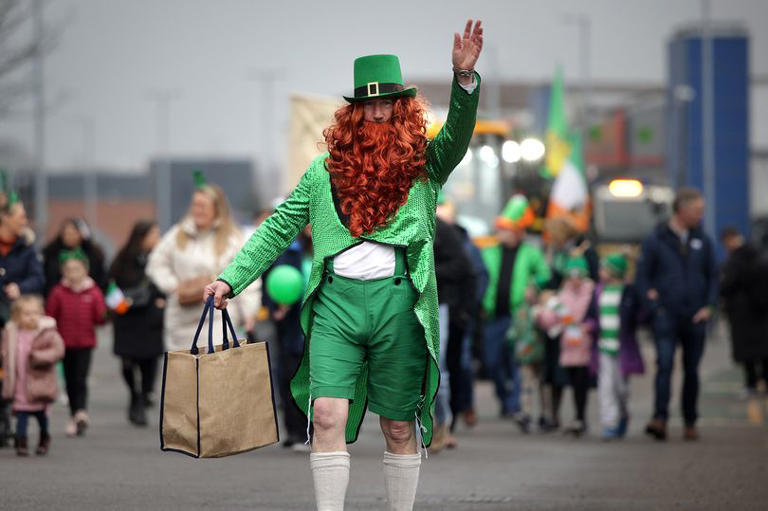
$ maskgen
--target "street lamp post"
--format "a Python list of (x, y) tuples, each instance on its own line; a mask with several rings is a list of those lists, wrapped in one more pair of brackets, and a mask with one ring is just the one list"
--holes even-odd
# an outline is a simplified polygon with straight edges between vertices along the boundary
[(170, 108), (172, 101), (178, 99), (178, 91), (167, 89), (163, 89), (153, 92), (148, 98), (155, 103), (155, 130), (159, 157), (156, 181), (156, 203), (158, 224), (162, 231), (170, 228), (172, 222), (171, 215), (171, 191), (172, 187), (171, 178), (170, 143)]
[(92, 229), (96, 230), (98, 221), (97, 207), (98, 205), (98, 196), (97, 177), (95, 170), (92, 166), (91, 158), (94, 133), (93, 122), (90, 117), (82, 116), (77, 116), (73, 120), (79, 127), (81, 131), (82, 146), (81, 150), (80, 163), (84, 178), (85, 217)]
[[(285, 77), (285, 71), (281, 69), (253, 69), (248, 72), (246, 79), (259, 83), (261, 90), (260, 104), (261, 108), (261, 135), (263, 147), (261, 154), (262, 172), (261, 177), (270, 175), (275, 171), (277, 166), (274, 149), (275, 145), (274, 135), (276, 120), (275, 109), (276, 97), (276, 83)], [(278, 188), (269, 191), (273, 193), (283, 189), (282, 173), (275, 182)]]
[(567, 14), (562, 17), (563, 22), (570, 25), (574, 25), (578, 28), (579, 50), (579, 65), (582, 82), (581, 99), (581, 124), (585, 132), (589, 125), (589, 113), (591, 97), (591, 75), (590, 71), (591, 53), (591, 19), (586, 13), (572, 13)]
[[(32, 68), (32, 85), (34, 93), (34, 148), (36, 168), (35, 179), (35, 225), (37, 240), (44, 240), (47, 221), (48, 186), (45, 157), (45, 97), (43, 60), (44, 56), (43, 44), (38, 44), (36, 48)], [(43, 11), (42, 0), (35, 0), (32, 5), (35, 37), (37, 41), (42, 41), (44, 36)]]

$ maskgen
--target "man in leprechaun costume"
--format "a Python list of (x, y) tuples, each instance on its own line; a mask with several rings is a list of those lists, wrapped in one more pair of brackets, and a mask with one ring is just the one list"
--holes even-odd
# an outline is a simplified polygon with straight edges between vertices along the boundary
[[(541, 251), (533, 245), (525, 241), (525, 230), (534, 221), (534, 215), (524, 195), (515, 195), (509, 200), (501, 214), (496, 218), (496, 234), (499, 244), (485, 248), (482, 255), (489, 275), (489, 282), (483, 301), (484, 322), (483, 337), (483, 362), (486, 373), (495, 384), (496, 393), (501, 405), (500, 415), (518, 418), (520, 390), (521, 386), (513, 350), (508, 346), (506, 334), (518, 308), (524, 305), (525, 295), (546, 284), (550, 278), (550, 270)], [(527, 424), (520, 423), (523, 429), (527, 429)]]
[(310, 459), (318, 510), (342, 510), (350, 472), (346, 443), (355, 442), (367, 405), (379, 418), (385, 440), (384, 469), (389, 509), (412, 509), (420, 466), (419, 438), (428, 446), (432, 437), (431, 412), (439, 378), (439, 347), (438, 306), (433, 251), (436, 199), (440, 189), (467, 150), (475, 124), (480, 79), (473, 69), (482, 49), (482, 26), (469, 20), (463, 35), (455, 34), (452, 55), (454, 78), (446, 123), (436, 138), (427, 143), (425, 107), (415, 88), (404, 88), (396, 55), (372, 55), (356, 59), (354, 66), (355, 94), (345, 98), (350, 104), (337, 110), (334, 123), (323, 132), (330, 152), (316, 157), (286, 201), (258, 229), (216, 281), (205, 289), (218, 308), (226, 306), (227, 298), (237, 295), (264, 271), (309, 222), (314, 248), (312, 270), (302, 306), (301, 323), (306, 335), (304, 355), (290, 386), (294, 399), (315, 425)]

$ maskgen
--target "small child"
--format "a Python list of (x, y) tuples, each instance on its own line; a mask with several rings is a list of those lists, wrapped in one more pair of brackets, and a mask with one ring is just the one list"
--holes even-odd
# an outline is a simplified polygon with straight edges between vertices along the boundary
[(605, 257), (600, 270), (601, 283), (596, 290), (596, 302), (598, 306), (598, 317), (599, 331), (597, 348), (599, 353), (598, 362), (598, 385), (601, 421), (603, 428), (603, 439), (607, 441), (625, 437), (629, 420), (628, 402), (629, 394), (628, 375), (645, 372), (636, 337), (636, 331), (638, 320), (639, 305), (634, 286), (625, 282), (628, 261), (623, 254), (615, 253)]
[(63, 278), (51, 291), (46, 306), (47, 313), (56, 320), (66, 348), (63, 364), (71, 417), (66, 429), (67, 436), (83, 436), (89, 423), (87, 412), (87, 380), (90, 368), (92, 351), (96, 344), (95, 326), (102, 324), (106, 321), (106, 306), (103, 294), (88, 275), (88, 259), (80, 248), (61, 252), (60, 258)]
[[(532, 421), (533, 403), (537, 389), (541, 392), (539, 380), (540, 365), (544, 356), (544, 345), (536, 328), (534, 305), (536, 301), (536, 291), (532, 288), (526, 289), (525, 302), (516, 311), (514, 320), (507, 333), (507, 339), (510, 345), (510, 350), (514, 353), (522, 374), (521, 397), (521, 412), (515, 415), (515, 420), (523, 433), (529, 433)], [(544, 414), (544, 405), (540, 412)]]
[(588, 267), (585, 258), (580, 256), (571, 256), (566, 262), (564, 268), (565, 279), (560, 290), (538, 314), (537, 319), (541, 327), (547, 330), (551, 337), (559, 337), (560, 347), (560, 355), (559, 364), (564, 368), (573, 391), (576, 418), (563, 432), (578, 437), (586, 432), (586, 410), (589, 385), (589, 369), (592, 347), (592, 334), (595, 327), (593, 306), (594, 283), (588, 276)]
[(16, 418), (16, 451), (18, 456), (28, 456), (27, 430), (29, 417), (33, 416), (37, 419), (40, 429), (40, 439), (36, 451), (37, 455), (46, 455), (50, 446), (50, 437), (48, 425), (49, 404), (58, 397), (57, 379), (55, 364), (63, 357), (64, 351), (63, 341), (57, 331), (54, 319), (43, 315), (42, 299), (33, 295), (23, 295), (12, 304), (10, 321), (6, 324), (2, 338), (2, 364), (5, 380), (2, 398), (6, 400), (12, 400), (12, 411)]

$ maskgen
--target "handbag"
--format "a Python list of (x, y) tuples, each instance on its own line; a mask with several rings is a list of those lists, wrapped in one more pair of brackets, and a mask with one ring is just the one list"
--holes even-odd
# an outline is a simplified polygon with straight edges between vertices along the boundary
[[(190, 349), (164, 353), (160, 422), (161, 450), (179, 452), (197, 458), (221, 457), (248, 451), (279, 442), (279, 435), (268, 344), (264, 341), (258, 342), (238, 341), (227, 310), (222, 310), (223, 345), (213, 347), (213, 296), (207, 300)], [(208, 315), (208, 338), (207, 351), (202, 353), (196, 343)], [(228, 330), (232, 336), (232, 344), (228, 338)]]
[(212, 279), (208, 276), (201, 276), (186, 280), (180, 283), (177, 290), (177, 296), (179, 304), (183, 306), (197, 305), (203, 302), (203, 295), (205, 287)]

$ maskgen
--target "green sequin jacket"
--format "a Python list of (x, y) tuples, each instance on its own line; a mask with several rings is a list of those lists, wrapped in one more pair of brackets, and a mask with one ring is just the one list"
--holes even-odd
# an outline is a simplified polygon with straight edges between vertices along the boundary
[[(406, 248), (408, 271), (419, 296), (414, 311), (423, 327), (430, 358), (425, 376), (423, 402), (417, 414), (423, 428), (423, 441), (428, 447), (432, 438), (432, 421), (431, 412), (439, 380), (439, 340), (438, 305), (433, 248), (437, 193), (467, 151), (474, 129), (479, 95), (480, 77), (476, 74), (477, 88), (470, 95), (453, 80), (449, 110), (444, 126), (427, 147), (425, 168), (429, 179), (413, 182), (407, 201), (389, 222), (372, 233), (354, 238), (339, 219), (332, 198), (330, 176), (325, 165), (326, 153), (315, 158), (291, 194), (255, 232), (219, 277), (232, 287), (231, 297), (237, 295), (262, 274), (290, 244), (306, 224), (310, 223), (314, 253), (311, 273), (302, 305), (301, 325), (305, 335), (305, 348), (301, 364), (291, 382), (291, 391), (296, 402), (306, 415), (309, 410), (309, 350), (311, 346), (312, 303), (325, 270), (325, 260), (358, 243), (367, 240)], [(356, 385), (355, 397), (350, 405), (345, 435), (348, 444), (356, 440), (367, 405), (367, 367), (364, 367)]]

